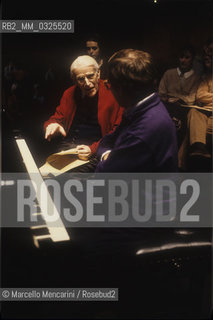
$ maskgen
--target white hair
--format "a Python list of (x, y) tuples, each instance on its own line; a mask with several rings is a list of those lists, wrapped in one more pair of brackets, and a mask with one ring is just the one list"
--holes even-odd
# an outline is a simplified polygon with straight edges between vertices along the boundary
[(70, 67), (70, 71), (72, 76), (73, 76), (74, 70), (75, 69), (81, 67), (93, 66), (97, 71), (99, 68), (99, 66), (95, 59), (87, 55), (83, 55), (81, 56), (80, 56), (74, 60)]

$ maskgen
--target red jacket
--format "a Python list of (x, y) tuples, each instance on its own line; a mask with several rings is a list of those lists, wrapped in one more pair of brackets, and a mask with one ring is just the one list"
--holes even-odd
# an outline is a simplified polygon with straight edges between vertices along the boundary
[[(113, 131), (117, 125), (119, 125), (122, 117), (123, 109), (118, 104), (109, 90), (106, 89), (104, 85), (103, 80), (100, 80), (99, 86), (98, 99), (98, 121), (101, 127), (102, 136), (103, 136)], [(56, 109), (55, 114), (51, 116), (49, 120), (44, 123), (44, 130), (51, 123), (58, 123), (64, 127), (67, 134), (72, 124), (77, 107), (74, 98), (74, 94), (76, 87), (75, 85), (65, 90), (61, 99), (60, 104)], [(90, 147), (93, 154), (96, 150), (100, 140), (93, 143)]]

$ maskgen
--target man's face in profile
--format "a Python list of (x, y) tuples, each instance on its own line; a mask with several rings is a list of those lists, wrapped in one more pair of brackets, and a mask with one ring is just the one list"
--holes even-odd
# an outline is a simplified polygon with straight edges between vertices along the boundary
[(75, 68), (74, 74), (75, 72), (75, 78), (77, 86), (81, 89), (83, 96), (94, 97), (98, 91), (99, 85), (100, 74), (99, 70), (97, 70), (92, 66), (85, 66), (81, 67)]
[(188, 51), (186, 51), (180, 56), (179, 61), (179, 65), (180, 69), (182, 72), (186, 72), (190, 70), (192, 67), (193, 58), (191, 53)]
[(87, 40), (86, 45), (87, 54), (92, 57), (96, 60), (98, 60), (100, 55), (100, 49), (98, 43), (99, 42), (92, 41), (88, 41)]

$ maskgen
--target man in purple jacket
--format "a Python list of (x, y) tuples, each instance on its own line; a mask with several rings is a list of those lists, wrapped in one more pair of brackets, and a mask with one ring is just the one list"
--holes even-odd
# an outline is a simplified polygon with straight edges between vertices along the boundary
[(112, 92), (119, 104), (123, 106), (125, 110), (120, 124), (112, 134), (107, 134), (101, 141), (97, 153), (100, 158), (100, 161), (95, 172), (177, 172), (177, 144), (175, 127), (165, 107), (159, 98), (158, 94), (154, 92), (153, 78), (154, 76), (152, 59), (150, 54), (142, 51), (130, 49), (124, 49), (117, 52), (109, 59), (108, 66), (109, 75), (108, 80), (108, 87)]

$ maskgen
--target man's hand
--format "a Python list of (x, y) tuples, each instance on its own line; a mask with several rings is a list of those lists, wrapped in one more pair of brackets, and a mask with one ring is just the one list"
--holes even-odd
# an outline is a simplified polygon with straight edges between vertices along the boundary
[(88, 160), (88, 159), (92, 152), (91, 151), (90, 147), (85, 145), (79, 145), (76, 147), (76, 151), (77, 149), (79, 159), (84, 160)]
[(65, 137), (66, 135), (66, 133), (63, 127), (57, 123), (52, 123), (48, 125), (45, 132), (45, 140), (46, 138), (49, 142), (51, 140), (52, 136), (56, 134), (56, 133), (60, 133), (61, 135)]

